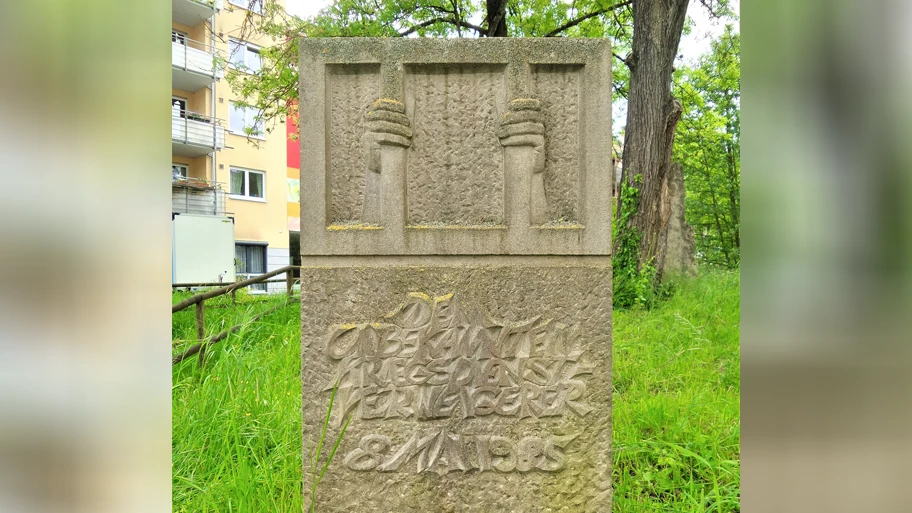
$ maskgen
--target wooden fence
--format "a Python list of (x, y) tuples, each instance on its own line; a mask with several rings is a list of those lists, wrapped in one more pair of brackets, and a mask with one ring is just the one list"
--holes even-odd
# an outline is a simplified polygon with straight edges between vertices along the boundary
[[(286, 294), (292, 299), (295, 278), (291, 271), (296, 268), (293, 266), (286, 266), (250, 279), (229, 284), (213, 290), (197, 294), (171, 306), (173, 314), (196, 304), (196, 325), (198, 342), (183, 352), (172, 357), (172, 366), (194, 355), (199, 354), (199, 365), (202, 366), (204, 359), (204, 354), (207, 347), (224, 339), (231, 333), (239, 330), (242, 325), (237, 325), (214, 336), (209, 340), (205, 340), (205, 301), (229, 293), (234, 301), (236, 291), (254, 284), (286, 281)], [(172, 288), (225, 285), (221, 283), (210, 284), (200, 283), (182, 283), (180, 284), (172, 284)], [(277, 306), (259, 314), (251, 320), (254, 321), (288, 304), (287, 301)], [(270, 280), (268, 279), (286, 272), (286, 280)]]

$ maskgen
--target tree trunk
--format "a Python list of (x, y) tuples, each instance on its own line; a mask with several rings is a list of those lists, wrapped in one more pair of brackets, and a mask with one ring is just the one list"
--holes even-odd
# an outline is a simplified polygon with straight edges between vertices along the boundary
[[(671, 81), (674, 61), (680, 40), (689, 0), (642, 0), (633, 3), (633, 20), (634, 24), (633, 51), (628, 63), (631, 69), (623, 157), (623, 183), (639, 188), (639, 199), (636, 212), (627, 225), (619, 227), (619, 231), (637, 230), (640, 235), (639, 250), (639, 266), (652, 262), (659, 252), (664, 224), (662, 208), (662, 192), (671, 162), (672, 145), (676, 126), (681, 114), (681, 104), (671, 96)], [(619, 215), (632, 207), (621, 202), (618, 206)], [(615, 253), (619, 250), (617, 243), (625, 239), (620, 233), (615, 236)], [(657, 273), (661, 278), (662, 269), (657, 268)]]
[(486, 36), (491, 37), (507, 37), (506, 10), (507, 0), (486, 0), (486, 8), (488, 24)]

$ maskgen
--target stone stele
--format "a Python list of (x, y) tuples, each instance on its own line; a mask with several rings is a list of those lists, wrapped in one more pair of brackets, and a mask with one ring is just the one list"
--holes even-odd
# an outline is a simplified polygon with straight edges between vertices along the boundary
[(346, 421), (351, 419), (335, 457), (316, 489), (317, 512), (606, 512), (611, 510), (611, 179), (611, 50), (604, 39), (312, 39), (301, 40), (300, 67), (302, 372), (305, 506), (309, 512), (312, 486), (311, 452), (318, 442), (334, 384), (337, 390), (319, 467)]

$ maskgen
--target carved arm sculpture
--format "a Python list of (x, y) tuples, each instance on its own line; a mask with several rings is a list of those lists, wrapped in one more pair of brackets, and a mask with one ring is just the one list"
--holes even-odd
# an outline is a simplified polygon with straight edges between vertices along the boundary
[(409, 119), (405, 114), (405, 105), (392, 99), (380, 98), (373, 103), (366, 113), (365, 131), (362, 137), (362, 148), (367, 169), (365, 185), (362, 221), (367, 224), (382, 224), (390, 219), (383, 220), (383, 201), (384, 182), (395, 182), (388, 177), (384, 181), (381, 162), (381, 146), (386, 145), (407, 148), (411, 145), (412, 132)]
[[(502, 117), (497, 133), (503, 147), (527, 146), (531, 148), (531, 174), (528, 187), (528, 219), (524, 221), (534, 225), (539, 225), (545, 223), (547, 219), (547, 205), (544, 187), (545, 150), (544, 145), (544, 126), (542, 121), (541, 104), (538, 99), (526, 98), (511, 100), (507, 111)], [(520, 201), (510, 207), (516, 214), (525, 210), (524, 205)], [(516, 190), (525, 191), (525, 187), (515, 183)], [(527, 180), (524, 175), (521, 180)], [(525, 167), (530, 164), (526, 162)]]

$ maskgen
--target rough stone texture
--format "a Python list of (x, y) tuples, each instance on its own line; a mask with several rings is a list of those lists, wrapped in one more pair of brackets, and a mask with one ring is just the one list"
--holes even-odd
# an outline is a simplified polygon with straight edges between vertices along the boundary
[(679, 274), (696, 274), (695, 248), (694, 233), (693, 228), (685, 221), (685, 191), (682, 166), (678, 163), (672, 163), (666, 178), (666, 182), (663, 188), (662, 209), (664, 228), (661, 235), (663, 242), (657, 260), (657, 269), (662, 279), (671, 278)]
[(332, 198), (330, 220), (332, 224), (343, 224), (359, 222), (363, 205), (366, 165), (361, 148), (361, 139), (365, 123), (365, 114), (368, 108), (380, 95), (379, 66), (329, 66), (327, 74), (330, 110), (330, 170)]
[(580, 159), (580, 66), (551, 66), (543, 65), (533, 67), (533, 76), (535, 96), (542, 99), (542, 108), (544, 116), (546, 146), (545, 151), (545, 174), (544, 179), (550, 219), (557, 222), (578, 222), (579, 173)]
[[(602, 255), (610, 253), (611, 131), (611, 55), (608, 40), (496, 38), (481, 40), (334, 38), (306, 38), (301, 41), (300, 125), (302, 162), (301, 193), (302, 217), (301, 235), (311, 255), (429, 254)], [(378, 97), (402, 103), (414, 136), (409, 147), (385, 144), (380, 151), (377, 187), (365, 181), (363, 142), (364, 119), (370, 104), (369, 91), (379, 83)], [(500, 144), (496, 135), (509, 102), (522, 99), (539, 100), (544, 118), (546, 167), (543, 175), (535, 172), (537, 147)], [(544, 179), (544, 214), (527, 199)], [(378, 221), (363, 218), (365, 188), (371, 188), (370, 213), (382, 212)]]
[[(327, 437), (332, 443), (349, 414), (352, 420), (333, 462), (317, 491), (318, 512), (602, 512), (611, 510), (611, 180), (611, 53), (607, 40), (561, 39), (305, 39), (301, 42), (300, 73), (303, 430), (305, 467), (309, 468), (309, 451), (318, 439), (334, 382), (340, 384)], [(308, 508), (312, 475), (305, 471), (304, 486)]]
[[(610, 512), (611, 432), (611, 304), (610, 269), (606, 266), (429, 266), (302, 268), (302, 328), (305, 447), (317, 439), (334, 379), (341, 380), (334, 412), (355, 414), (333, 463), (319, 488), (317, 511), (400, 512)], [(458, 358), (474, 351), (459, 347), (459, 340), (483, 342), (478, 328), (485, 325), (492, 334), (493, 356), (477, 348), (478, 358)], [(501, 412), (485, 412), (486, 397), (502, 397)], [(424, 394), (430, 406), (420, 414), (417, 398), (407, 394)], [(495, 362), (521, 369), (519, 377), (503, 369), (498, 373)], [(471, 394), (468, 414), (460, 407), (462, 394)], [(337, 434), (341, 417), (333, 417), (328, 433)], [(471, 376), (469, 384), (459, 385), (470, 378), (434, 379), (452, 375)], [(373, 330), (379, 335), (373, 340), (364, 332)], [(311, 490), (308, 475), (303, 489)], [(444, 394), (435, 403), (433, 393)]]
[(413, 118), (416, 128), (408, 160), (408, 223), (414, 225), (479, 225), (503, 223), (503, 164), (501, 158), (490, 158), (501, 153), (500, 144), (495, 132), (505, 108), (504, 66), (409, 66), (405, 74), (406, 109)]

